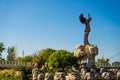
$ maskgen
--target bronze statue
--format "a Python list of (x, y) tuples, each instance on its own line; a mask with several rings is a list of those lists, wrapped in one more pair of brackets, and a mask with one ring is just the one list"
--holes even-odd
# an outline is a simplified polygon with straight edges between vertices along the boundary
[(90, 16), (90, 14), (88, 14), (88, 19), (84, 18), (83, 14), (80, 14), (79, 18), (81, 23), (84, 24), (85, 24), (85, 29), (84, 33), (85, 31), (84, 38), (84, 45), (88, 44), (89, 45), (90, 44), (88, 40), (88, 36), (90, 31), (90, 27), (89, 23), (92, 19)]

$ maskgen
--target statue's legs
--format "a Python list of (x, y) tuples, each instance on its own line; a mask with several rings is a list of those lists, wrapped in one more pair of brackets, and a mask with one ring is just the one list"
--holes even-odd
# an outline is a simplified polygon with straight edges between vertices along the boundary
[(84, 42), (85, 46), (86, 44), (90, 44), (88, 40), (88, 38), (89, 32), (85, 32), (84, 37)]

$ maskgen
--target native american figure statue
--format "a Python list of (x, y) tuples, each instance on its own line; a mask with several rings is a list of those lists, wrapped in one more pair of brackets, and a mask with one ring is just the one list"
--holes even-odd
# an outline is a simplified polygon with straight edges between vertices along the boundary
[(84, 33), (85, 31), (84, 38), (84, 45), (88, 44), (89, 45), (90, 44), (88, 40), (88, 36), (90, 31), (90, 27), (89, 23), (92, 19), (90, 16), (90, 14), (88, 14), (88, 19), (84, 18), (83, 14), (80, 14), (79, 18), (81, 23), (84, 24), (85, 24), (85, 29)]

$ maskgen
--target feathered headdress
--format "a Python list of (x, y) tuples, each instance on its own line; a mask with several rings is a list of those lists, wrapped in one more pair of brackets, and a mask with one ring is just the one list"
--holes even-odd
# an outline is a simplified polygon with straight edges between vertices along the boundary
[(82, 24), (84, 24), (86, 20), (86, 18), (84, 18), (83, 14), (80, 14), (79, 19)]

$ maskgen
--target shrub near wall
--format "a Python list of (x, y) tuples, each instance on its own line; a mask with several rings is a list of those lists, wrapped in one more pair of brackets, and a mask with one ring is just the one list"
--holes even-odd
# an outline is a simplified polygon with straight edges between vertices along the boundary
[(22, 72), (18, 71), (14, 71), (14, 69), (3, 69), (5, 70), (0, 70), (0, 80), (23, 80)]
[(19, 75), (11, 74), (0, 74), (0, 80), (23, 80), (23, 77)]
[(21, 71), (25, 74), (31, 74), (32, 72), (32, 67), (30, 66), (21, 66), (17, 67), (13, 67), (13, 69), (16, 71)]

